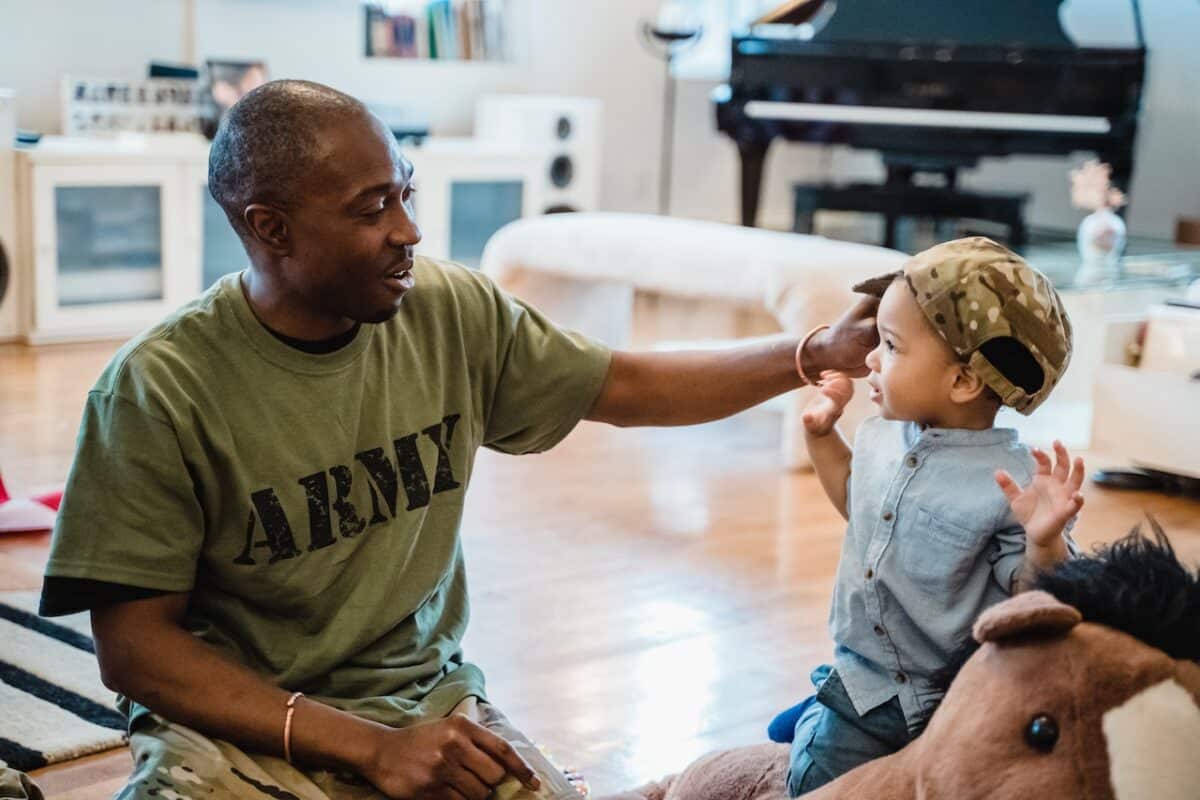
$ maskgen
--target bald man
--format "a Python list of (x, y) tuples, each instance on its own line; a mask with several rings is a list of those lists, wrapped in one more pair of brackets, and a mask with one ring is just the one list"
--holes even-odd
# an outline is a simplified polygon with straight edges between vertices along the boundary
[(797, 355), (810, 375), (827, 368), (857, 371), (876, 342), (872, 303), (867, 300), (804, 344), (784, 337), (720, 352), (619, 353), (558, 327), (475, 271), (414, 255), (421, 237), (413, 213), (413, 172), (388, 130), (355, 99), (316, 83), (277, 80), (248, 93), (223, 121), (211, 148), (209, 186), (245, 245), (251, 263), (121, 348), (90, 393), (47, 568), (41, 611), (48, 615), (90, 610), (101, 671), (128, 716), (134, 773), (119, 797), (429, 798), (574, 797), (571, 787), (486, 699), (481, 669), (464, 661), (460, 645), (469, 615), (459, 526), (477, 448), (514, 454), (542, 451), (562, 440), (582, 418), (620, 426), (692, 424), (722, 418), (801, 385)]

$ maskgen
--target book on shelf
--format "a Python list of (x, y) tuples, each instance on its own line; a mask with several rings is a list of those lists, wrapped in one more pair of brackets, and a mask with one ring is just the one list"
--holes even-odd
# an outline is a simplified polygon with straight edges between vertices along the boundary
[(390, 11), (376, 4), (365, 5), (366, 35), (365, 54), (369, 57), (408, 58), (428, 58), (423, 2), (415, 2), (405, 6), (393, 6)]
[(364, 2), (365, 18), (365, 54), (369, 57), (408, 58), (422, 58), (438, 60), (506, 60), (507, 54), (504, 38), (504, 0), (393, 0), (385, 1)]
[(456, 5), (455, 10), (455, 24), (460, 57), (465, 60), (472, 60), (478, 57), (472, 53), (472, 37), (470, 13), (470, 2), (464, 2)]
[(503, 0), (483, 0), (482, 7), (482, 18), (484, 47), (489, 59), (504, 61), (508, 60), (508, 51), (506, 46), (504, 22), (505, 20)]

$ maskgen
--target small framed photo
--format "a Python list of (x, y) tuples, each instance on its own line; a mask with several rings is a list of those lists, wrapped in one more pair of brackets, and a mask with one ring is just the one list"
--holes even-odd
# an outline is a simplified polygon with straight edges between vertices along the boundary
[(221, 120), (228, 111), (241, 97), (268, 81), (267, 65), (262, 61), (211, 60), (206, 61), (206, 77), (204, 93), (201, 102), (206, 108), (202, 125), (202, 131), (210, 140), (214, 136)]

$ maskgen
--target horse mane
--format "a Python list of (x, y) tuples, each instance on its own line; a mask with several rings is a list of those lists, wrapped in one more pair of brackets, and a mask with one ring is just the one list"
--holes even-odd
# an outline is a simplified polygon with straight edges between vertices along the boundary
[(1200, 576), (1181, 563), (1159, 524), (1152, 517), (1149, 521), (1154, 538), (1143, 537), (1140, 524), (1126, 536), (1086, 557), (1069, 559), (1050, 572), (1040, 575), (1036, 581), (1036, 588), (1049, 592), (1059, 600), (1079, 610), (1086, 622), (1104, 625), (1126, 633), (1176, 659), (1200, 660)]

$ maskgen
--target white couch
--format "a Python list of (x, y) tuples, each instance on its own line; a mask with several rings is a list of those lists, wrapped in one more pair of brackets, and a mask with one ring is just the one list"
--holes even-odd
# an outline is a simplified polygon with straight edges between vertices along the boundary
[[(645, 215), (606, 213), (576, 213), (521, 219), (498, 231), (486, 246), (480, 268), (507, 290), (535, 306), (558, 323), (583, 332), (617, 348), (679, 340), (727, 340), (781, 331), (802, 335), (817, 324), (831, 322), (855, 300), (850, 287), (859, 280), (897, 269), (906, 257), (903, 253), (878, 247), (836, 241), (817, 236), (784, 233), (716, 223)], [(784, 462), (793, 469), (809, 466), (799, 414), (812, 389), (802, 389), (787, 400), (782, 440)], [(847, 413), (843, 427), (849, 434), (871, 409), (860, 390)]]

